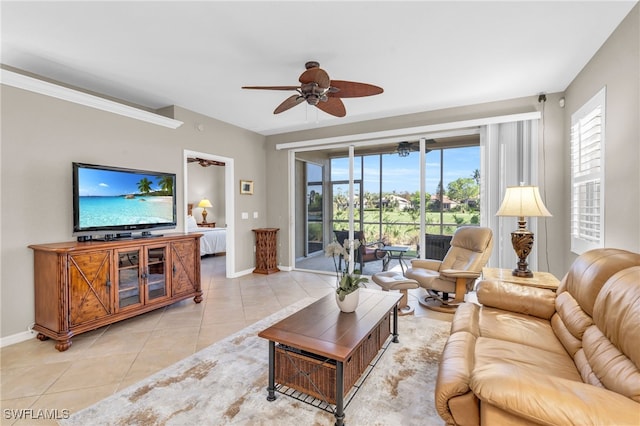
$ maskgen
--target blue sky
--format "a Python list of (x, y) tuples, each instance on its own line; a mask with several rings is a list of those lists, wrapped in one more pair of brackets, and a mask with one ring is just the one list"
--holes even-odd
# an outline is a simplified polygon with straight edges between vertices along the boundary
[(82, 168), (78, 170), (80, 188), (79, 189), (79, 196), (116, 196), (125, 194), (138, 193), (138, 182), (145, 177), (152, 182), (151, 189), (154, 190), (160, 189), (158, 176), (141, 174), (126, 172)]
[[(401, 157), (396, 154), (383, 155), (383, 167), (382, 188), (383, 192), (414, 192), (419, 190), (419, 153), (413, 152), (407, 157)], [(444, 150), (444, 185), (445, 191), (448, 183), (462, 177), (472, 177), (474, 170), (480, 169), (480, 147), (467, 147), (466, 148), (448, 149)], [(428, 153), (426, 158), (427, 166), (426, 191), (431, 194), (435, 193), (440, 177), (440, 149)], [(379, 163), (378, 156), (365, 159), (364, 176), (365, 191), (377, 190), (378, 186)], [(333, 160), (332, 180), (348, 180), (348, 158)]]

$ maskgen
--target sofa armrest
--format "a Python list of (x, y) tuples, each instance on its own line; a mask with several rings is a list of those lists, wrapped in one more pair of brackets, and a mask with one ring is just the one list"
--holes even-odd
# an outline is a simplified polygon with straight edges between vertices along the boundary
[(411, 262), (412, 268), (418, 268), (427, 269), (435, 271), (439, 271), (442, 262), (438, 260), (428, 259), (412, 259)]
[(592, 385), (543, 374), (528, 372), (506, 363), (496, 363), (489, 365), (475, 367), (471, 377), (470, 387), (483, 404), (487, 403), (515, 416), (540, 424), (609, 425), (637, 425), (640, 421), (640, 404), (620, 394)]
[[(470, 378), (473, 365), (476, 337), (470, 333), (466, 332), (458, 332), (450, 335), (446, 343), (441, 356), (435, 390), (435, 402), (436, 408), (439, 414), (449, 425), (459, 423), (454, 419), (458, 415), (457, 410), (452, 411), (450, 404), (451, 400), (471, 392), (469, 385)], [(464, 408), (462, 412), (473, 411)], [(476, 412), (477, 410), (477, 399), (476, 401)]]
[(494, 280), (483, 280), (478, 283), (477, 290), (477, 297), (480, 304), (508, 311), (530, 315), (549, 320), (555, 312), (555, 302), (556, 294), (550, 290)]

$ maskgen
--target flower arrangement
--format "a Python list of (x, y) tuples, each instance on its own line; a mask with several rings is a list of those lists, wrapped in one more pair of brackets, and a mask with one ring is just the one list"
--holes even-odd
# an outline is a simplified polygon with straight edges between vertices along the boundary
[[(365, 287), (368, 279), (361, 276), (359, 270), (354, 270), (349, 273), (349, 267), (352, 256), (348, 247), (344, 247), (335, 241), (325, 247), (325, 257), (333, 257), (335, 272), (336, 270), (337, 285), (336, 292), (340, 301), (344, 300), (345, 296), (355, 291), (362, 286)], [(344, 260), (344, 270), (341, 270), (338, 265), (338, 260), (341, 255)], [(361, 242), (357, 239), (353, 241), (353, 252), (357, 250)], [(350, 240), (345, 240), (347, 246)]]

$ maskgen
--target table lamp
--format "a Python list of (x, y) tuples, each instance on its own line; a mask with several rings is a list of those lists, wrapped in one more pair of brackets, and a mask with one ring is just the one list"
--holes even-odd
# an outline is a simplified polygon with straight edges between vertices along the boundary
[(205, 198), (199, 202), (198, 207), (204, 208), (203, 209), (202, 213), (203, 220), (203, 224), (207, 224), (206, 218), (208, 213), (205, 208), (211, 208), (212, 206), (211, 202), (207, 199)]
[(496, 214), (498, 216), (507, 216), (518, 217), (518, 229), (511, 233), (513, 247), (519, 259), (517, 266), (512, 272), (513, 276), (529, 278), (533, 277), (533, 273), (528, 269), (527, 257), (531, 251), (534, 240), (534, 234), (530, 231), (526, 229), (526, 222), (525, 217), (548, 217), (552, 216), (543, 203), (537, 186), (513, 186), (506, 189), (505, 195), (501, 206)]

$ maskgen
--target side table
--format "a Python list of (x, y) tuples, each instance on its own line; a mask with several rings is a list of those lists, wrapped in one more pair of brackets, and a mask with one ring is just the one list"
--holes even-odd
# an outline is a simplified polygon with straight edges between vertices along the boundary
[(269, 274), (281, 271), (277, 266), (277, 233), (280, 228), (261, 228), (252, 230), (255, 233), (256, 243), (255, 249), (256, 253), (256, 267), (253, 272), (263, 274)]
[(534, 287), (548, 289), (556, 292), (560, 282), (553, 274), (546, 272), (533, 272), (533, 277), (529, 278), (519, 277), (514, 276), (511, 269), (499, 268), (494, 268), (484, 267), (482, 273), (482, 279), (491, 280), (496, 280)]
[(386, 252), (386, 256), (382, 259), (383, 261), (383, 271), (387, 271), (389, 264), (390, 260), (394, 259), (398, 260), (403, 274), (403, 276), (406, 268), (403, 258), (403, 254), (408, 251), (408, 247), (402, 246), (384, 246), (378, 249), (381, 251)]

